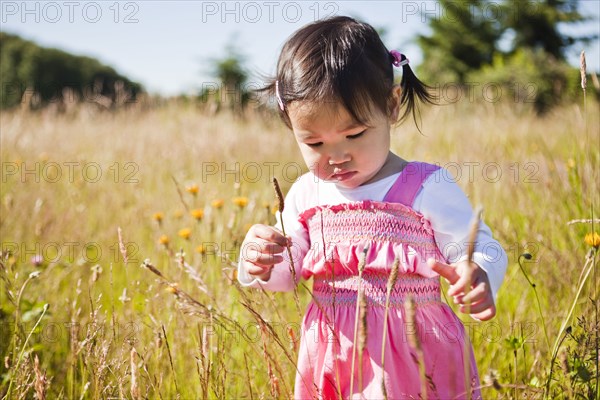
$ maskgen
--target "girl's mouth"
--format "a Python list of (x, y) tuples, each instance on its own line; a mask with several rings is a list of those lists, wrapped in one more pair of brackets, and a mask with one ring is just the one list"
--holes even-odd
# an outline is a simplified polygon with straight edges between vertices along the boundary
[(340, 171), (335, 173), (331, 176), (331, 180), (340, 182), (342, 181), (346, 181), (350, 179), (356, 175), (358, 173), (355, 171)]

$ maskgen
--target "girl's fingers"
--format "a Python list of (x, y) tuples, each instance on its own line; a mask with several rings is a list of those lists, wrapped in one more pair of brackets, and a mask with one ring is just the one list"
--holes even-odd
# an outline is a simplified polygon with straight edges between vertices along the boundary
[(467, 292), (471, 285), (471, 283), (469, 277), (465, 275), (463, 275), (453, 284), (449, 287), (448, 294), (450, 296), (455, 296), (461, 293)]
[(479, 313), (473, 314), (474, 313), (470, 314), (475, 318), (482, 321), (486, 321), (492, 319), (496, 314), (496, 310), (495, 306), (493, 306)]
[(430, 257), (427, 261), (429, 267), (435, 272), (449, 281), (450, 285), (456, 283), (460, 278), (460, 277), (453, 266), (437, 261)]
[(263, 239), (259, 238), (255, 238), (252, 240), (246, 240), (242, 246), (241, 253), (242, 258), (246, 259), (249, 261), (253, 261), (252, 257), (257, 256), (257, 252), (260, 255), (276, 255), (282, 253), (284, 250), (286, 248), (276, 243), (269, 242)]
[(244, 263), (244, 267), (247, 273), (251, 275), (261, 275), (267, 272), (272, 267), (258, 266), (249, 262), (245, 262), (247, 263)]
[(264, 253), (255, 249), (251, 248), (244, 252), (244, 260), (256, 265), (266, 267), (279, 263), (283, 261), (283, 256), (278, 254), (268, 253)]
[(261, 249), (262, 253), (271, 254), (279, 254), (283, 252), (285, 248), (285, 247), (275, 243), (265, 242), (262, 248)]
[(289, 242), (289, 239), (285, 237), (282, 233), (273, 227), (265, 225), (257, 224), (251, 227), (249, 234), (251, 234), (258, 238), (262, 239), (268, 242), (279, 244), (281, 246), (288, 246)]
[(459, 310), (463, 313), (476, 314), (477, 314), (481, 313), (490, 308), (493, 307), (493, 303), (490, 301), (485, 300), (481, 302), (469, 305), (461, 305)]
[(483, 282), (478, 284), (464, 296), (461, 296), (460, 302), (461, 304), (476, 303), (481, 301), (487, 297), (488, 291), (488, 286)]
[(469, 270), (462, 269), (461, 272), (460, 277), (456, 283), (450, 286), (448, 293), (449, 296), (456, 296), (462, 293), (470, 292), (472, 288), (478, 287), (482, 283), (487, 282), (487, 279), (484, 279), (481, 275)]

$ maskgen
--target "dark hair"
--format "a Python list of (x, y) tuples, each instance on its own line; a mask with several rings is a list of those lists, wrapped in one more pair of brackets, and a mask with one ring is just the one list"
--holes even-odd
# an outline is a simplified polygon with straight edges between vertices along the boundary
[[(278, 88), (279, 99), (283, 107), (280, 114), (287, 127), (292, 128), (285, 105), (294, 101), (306, 101), (319, 102), (338, 101), (342, 103), (353, 118), (363, 124), (367, 124), (373, 105), (385, 115), (389, 115), (390, 109), (388, 103), (394, 82), (393, 63), (394, 59), (372, 26), (349, 17), (339, 16), (317, 21), (306, 26), (294, 33), (284, 45), (278, 61), (276, 75), (268, 85), (258, 90), (272, 97), (276, 96), (276, 81)], [(405, 64), (402, 68), (401, 93), (400, 104), (406, 107), (398, 122), (404, 120), (411, 112), (416, 123), (417, 99), (423, 102), (432, 103), (432, 95), (427, 91), (428, 87), (417, 78), (409, 66)]]

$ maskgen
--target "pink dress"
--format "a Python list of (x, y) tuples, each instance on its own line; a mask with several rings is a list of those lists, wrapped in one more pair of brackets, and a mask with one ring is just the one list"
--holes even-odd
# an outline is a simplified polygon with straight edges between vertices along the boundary
[[(300, 221), (308, 231), (311, 246), (302, 264), (302, 278), (314, 277), (313, 297), (303, 321), (295, 388), (295, 399), (346, 399), (351, 398), (384, 399), (383, 383), (389, 399), (408, 399), (425, 398), (421, 388), (426, 387), (428, 399), (480, 398), (478, 375), (470, 343), (465, 343), (464, 327), (450, 307), (441, 301), (439, 276), (426, 265), (427, 258), (444, 259), (437, 246), (429, 222), (411, 207), (422, 183), (436, 168), (429, 164), (413, 162), (404, 169), (417, 168), (419, 173), (401, 174), (382, 202), (361, 201), (331, 206), (316, 206), (300, 214)], [(359, 281), (366, 295), (366, 339), (361, 368), (359, 364), (358, 344), (354, 345), (355, 325)], [(385, 362), (382, 369), (381, 360), (387, 283), (391, 268), (396, 257), (400, 260), (398, 279), (391, 293), (385, 344)], [(407, 318), (405, 303), (410, 295), (414, 301), (414, 323)], [(358, 277), (359, 260), (366, 247), (367, 251), (362, 280)], [(421, 383), (419, 360), (425, 364), (425, 385)], [(416, 339), (422, 351), (417, 351), (411, 336)]]

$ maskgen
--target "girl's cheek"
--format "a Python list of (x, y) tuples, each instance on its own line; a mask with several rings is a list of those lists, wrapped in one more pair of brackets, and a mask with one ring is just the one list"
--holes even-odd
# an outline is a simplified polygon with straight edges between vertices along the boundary
[(308, 167), (314, 175), (315, 175), (320, 178), (326, 178), (327, 176), (327, 172), (325, 166), (320, 163), (321, 162), (314, 160)]

